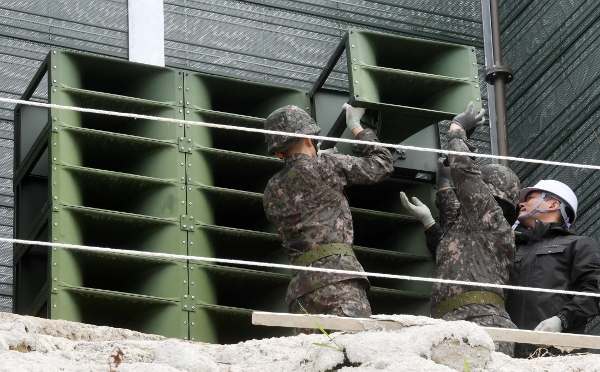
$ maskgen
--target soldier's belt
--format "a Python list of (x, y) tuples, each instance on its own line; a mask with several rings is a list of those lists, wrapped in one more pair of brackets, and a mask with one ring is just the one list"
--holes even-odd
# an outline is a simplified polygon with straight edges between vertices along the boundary
[(435, 318), (441, 318), (451, 311), (465, 305), (474, 304), (496, 304), (504, 308), (505, 304), (504, 299), (499, 295), (495, 293), (487, 291), (471, 291), (462, 293), (456, 296), (450, 297), (434, 308), (432, 316)]
[[(314, 262), (318, 260), (329, 256), (336, 255), (340, 254), (355, 257), (352, 247), (342, 243), (331, 243), (322, 245), (303, 254), (296, 259), (292, 264), (298, 266), (307, 266)], [(296, 275), (300, 270), (292, 270), (292, 276)]]

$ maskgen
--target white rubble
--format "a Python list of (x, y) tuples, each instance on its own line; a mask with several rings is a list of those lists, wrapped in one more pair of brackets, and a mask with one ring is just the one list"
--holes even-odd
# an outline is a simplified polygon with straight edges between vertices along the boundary
[[(546, 372), (563, 371), (600, 371), (600, 355), (593, 354), (524, 360), (514, 359), (493, 350), (493, 342), (486, 332), (476, 325), (468, 322), (447, 322), (424, 317), (406, 316), (382, 316), (377, 318), (396, 321), (403, 324), (403, 328), (395, 331), (375, 330), (353, 333), (333, 333), (335, 344), (324, 335), (305, 335), (249, 341), (231, 345), (216, 345), (172, 339), (121, 329), (95, 326), (67, 321), (51, 320), (0, 313), (0, 371), (112, 371), (123, 372), (147, 371), (232, 372), (319, 371), (465, 371), (467, 367), (474, 372), (492, 371), (497, 372), (522, 371)], [(124, 355), (120, 365), (115, 368), (113, 354), (120, 349)], [(346, 353), (314, 344), (319, 343), (342, 348)]]

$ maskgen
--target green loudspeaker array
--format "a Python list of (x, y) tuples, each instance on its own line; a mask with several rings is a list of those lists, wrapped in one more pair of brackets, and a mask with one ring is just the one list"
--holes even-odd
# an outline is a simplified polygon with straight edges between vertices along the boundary
[[(19, 238), (131, 250), (280, 263), (288, 263), (274, 226), (267, 221), (262, 206), (262, 193), (269, 178), (284, 165), (280, 160), (267, 155), (263, 134), (70, 111), (22, 106), (16, 108), (17, 125), (15, 167), (16, 218), (15, 236)], [(15, 252), (16, 281), (15, 312), (120, 327), (173, 337), (214, 342), (237, 342), (245, 339), (290, 334), (290, 329), (251, 326), (251, 310), (286, 311), (284, 294), (290, 279), (289, 270), (145, 257), (64, 249), (17, 246)], [(49, 86), (49, 103), (261, 129), (266, 116), (277, 108), (290, 103), (311, 111), (306, 91), (62, 51), (52, 51), (27, 91), (31, 94), (40, 82)], [(356, 254), (367, 271), (422, 275), (432, 275), (432, 263), (425, 248), (422, 226), (401, 208), (397, 194), (401, 189), (420, 198), (433, 209), (432, 185), (414, 180), (390, 179), (381, 184), (347, 189), (354, 219)], [(430, 285), (373, 278), (370, 299), (375, 313), (427, 314)]]
[[(274, 226), (265, 217), (262, 204), (262, 192), (271, 176), (282, 168), (284, 163), (274, 157), (267, 157), (263, 134), (209, 128), (190, 125), (186, 129), (187, 172), (186, 177), (189, 207), (186, 221), (190, 223), (189, 248), (190, 255), (280, 263), (288, 263)], [(193, 305), (196, 311), (190, 313), (190, 337), (196, 340), (234, 342), (246, 337), (258, 337), (289, 334), (289, 330), (270, 330), (250, 326), (251, 310), (274, 311), (287, 311), (284, 295), (291, 276), (288, 270), (232, 265), (227, 266), (190, 262), (190, 291), (196, 301)], [(357, 230), (357, 256), (369, 271), (431, 275), (432, 264), (424, 244), (423, 229), (420, 223), (413, 218), (405, 215), (399, 206), (398, 190), (412, 190), (425, 202), (433, 207), (431, 186), (409, 181), (390, 180), (386, 185), (365, 187), (367, 193), (380, 195), (367, 200), (358, 197), (363, 191), (351, 189), (351, 202), (357, 205), (352, 210)], [(186, 119), (262, 129), (266, 115), (287, 103), (309, 108), (306, 92), (192, 73), (185, 77)], [(370, 297), (375, 313), (399, 313), (428, 314), (428, 296), (431, 286), (375, 279)], [(230, 97), (230, 101), (224, 106), (225, 99), (222, 95)], [(241, 97), (238, 92), (253, 92)], [(253, 100), (250, 106), (243, 100)], [(289, 97), (283, 101), (279, 96)], [(216, 338), (207, 338), (216, 333)]]
[(474, 47), (384, 34), (350, 29), (346, 44), (346, 51), (349, 75), (349, 88), (357, 106), (373, 110), (379, 114), (378, 136), (382, 142), (399, 143), (421, 130), (442, 120), (450, 119), (464, 110), (469, 101), (473, 101), (477, 110), (482, 108), (476, 56)]
[[(185, 182), (185, 153), (179, 151), (179, 140), (184, 134), (184, 125), (71, 111), (52, 108), (33, 117), (30, 107), (22, 106), (16, 109), (19, 130), (20, 155), (16, 162), (15, 190), (18, 196), (17, 209), (19, 229), (15, 234), (18, 238), (159, 253), (187, 254), (187, 232), (180, 227), (180, 216), (187, 213)], [(138, 257), (120, 254), (92, 252), (59, 248), (19, 247), (15, 251), (17, 313), (127, 328), (179, 338), (188, 338), (188, 315), (182, 306), (188, 293), (188, 261)], [(178, 119), (183, 119), (183, 73), (176, 70), (132, 63), (115, 59), (52, 50), (28, 90), (29, 94), (39, 84), (48, 86), (49, 103)], [(42, 128), (35, 142), (27, 131), (31, 126)], [(40, 185), (34, 199), (29, 191), (36, 183)]]
[[(288, 263), (273, 225), (266, 219), (262, 205), (262, 193), (270, 177), (282, 168), (283, 162), (267, 155), (263, 134), (186, 125), (186, 173), (188, 207), (189, 255), (256, 261)], [(216, 265), (190, 261), (190, 293), (194, 298), (194, 311), (190, 313), (190, 337), (195, 340), (226, 343), (248, 339), (292, 334), (290, 329), (251, 326), (251, 310), (286, 312), (285, 293), (291, 275), (286, 271), (236, 265)], [(188, 120), (230, 125), (236, 127), (263, 128), (265, 118), (277, 108), (291, 104), (308, 109), (309, 103), (306, 91), (190, 72), (185, 74), (185, 113)]]

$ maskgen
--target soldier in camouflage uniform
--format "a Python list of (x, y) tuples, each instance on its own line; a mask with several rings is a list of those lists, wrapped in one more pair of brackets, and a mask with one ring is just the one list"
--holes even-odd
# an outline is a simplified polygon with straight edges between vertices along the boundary
[[(507, 284), (515, 252), (514, 234), (511, 226), (516, 218), (520, 184), (517, 176), (509, 169), (501, 165), (493, 164), (478, 167), (468, 155), (448, 155), (449, 169), (441, 161), (438, 165), (437, 190), (437, 203), (443, 227), (435, 223), (428, 208), (415, 198), (412, 205), (402, 193), (401, 197), (404, 206), (426, 226), (426, 236), (429, 248), (436, 260), (436, 278), (484, 283)], [(446, 320), (466, 320), (485, 326), (516, 329), (504, 307), (505, 293), (500, 289), (435, 283), (431, 295), (432, 316)], [(455, 117), (447, 133), (448, 147), (452, 151), (470, 152), (473, 148), (468, 144), (466, 133), (483, 123), (484, 109), (476, 116), (471, 102), (465, 112)], [(496, 350), (513, 357), (514, 343), (496, 342)], [(456, 193), (449, 186), (450, 176), (454, 182)]]
[[(375, 144), (363, 147), (364, 158), (337, 154), (327, 154), (317, 157), (316, 140), (280, 135), (265, 134), (269, 152), (285, 160), (285, 167), (269, 181), (264, 193), (263, 205), (268, 219), (276, 225), (291, 264), (304, 266), (364, 272), (353, 251), (353, 223), (348, 202), (343, 192), (345, 186), (355, 184), (372, 184), (383, 180), (393, 172), (392, 157), (388, 150)], [(351, 317), (370, 317), (371, 309), (366, 294), (370, 286), (366, 276), (358, 274), (334, 274), (299, 270), (294, 273), (286, 294), (286, 299), (291, 313), (304, 313), (301, 306), (311, 314), (326, 314)], [(286, 106), (275, 111), (266, 119), (265, 129), (302, 134), (317, 135), (321, 130), (308, 114), (296, 106)], [(344, 105), (348, 127), (359, 140), (378, 142), (373, 131), (360, 127), (360, 119), (365, 110)], [(312, 330), (295, 329), (295, 333), (313, 333)]]

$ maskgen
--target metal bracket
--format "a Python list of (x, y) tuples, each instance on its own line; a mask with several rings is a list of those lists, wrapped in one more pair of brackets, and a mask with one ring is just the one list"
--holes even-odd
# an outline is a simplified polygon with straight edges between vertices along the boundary
[(316, 120), (316, 107), (314, 97), (316, 91), (322, 87), (329, 76), (333, 70), (333, 69), (341, 57), (345, 49), (347, 40), (349, 35), (348, 32), (345, 32), (333, 53), (328, 61), (308, 94), (311, 106), (311, 115), (314, 120)]
[(190, 215), (181, 215), (180, 222), (180, 226), (181, 230), (188, 231), (194, 231), (194, 225), (195, 221), (194, 220), (194, 216)]
[(511, 68), (504, 66), (497, 66), (487, 69), (485, 79), (488, 84), (494, 85), (496, 80), (501, 77), (504, 77), (505, 84), (512, 82), (514, 78), (514, 72)]
[[(403, 160), (406, 159), (406, 150), (397, 148), (398, 149), (393, 150), (392, 152), (393, 162), (394, 162), (399, 159)], [(402, 145), (402, 143), (399, 144)]]
[(190, 153), (192, 152), (192, 139), (188, 137), (179, 137), (179, 152)]
[(184, 311), (195, 312), (197, 307), (196, 303), (195, 296), (187, 295), (182, 295), (181, 304), (182, 310)]

